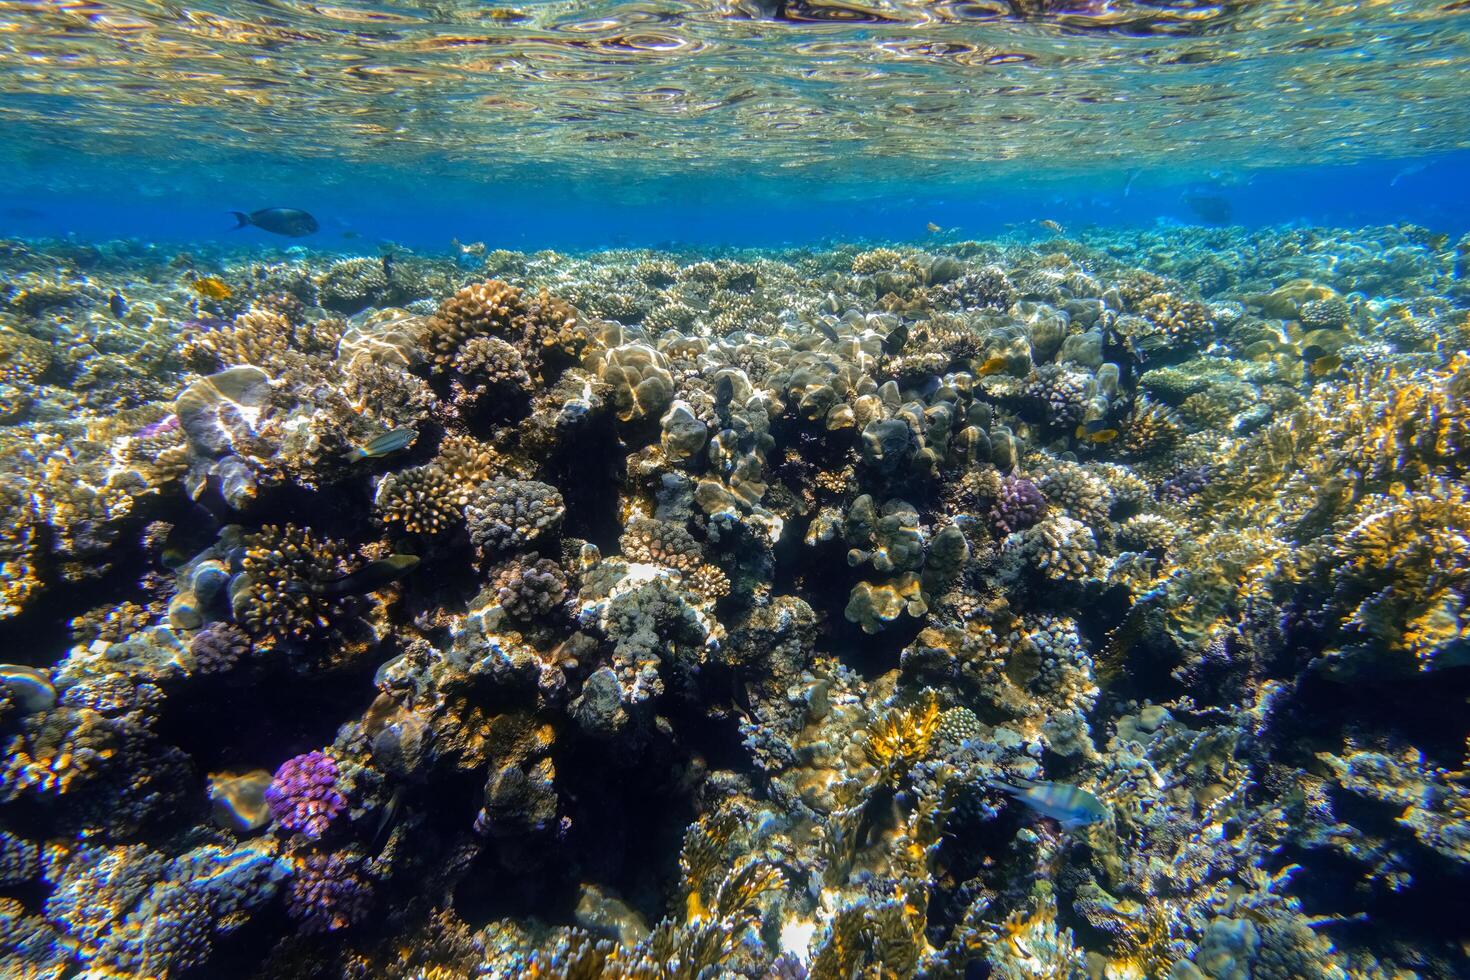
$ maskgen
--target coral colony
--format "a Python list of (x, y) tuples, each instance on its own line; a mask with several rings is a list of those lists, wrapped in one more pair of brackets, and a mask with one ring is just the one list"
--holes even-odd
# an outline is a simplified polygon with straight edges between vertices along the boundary
[(1467, 975), (1470, 793), (1465, 766), (1470, 653), (1470, 290), (1458, 275), (1470, 245), (1407, 226), (1352, 231), (1159, 229), (1025, 240), (684, 255), (657, 252), (397, 254), (390, 278), (378, 258), (204, 248), (181, 256), (130, 243), (0, 242), (0, 627), (6, 642), (0, 684), (0, 972), (8, 977), (676, 978), (1374, 978)]

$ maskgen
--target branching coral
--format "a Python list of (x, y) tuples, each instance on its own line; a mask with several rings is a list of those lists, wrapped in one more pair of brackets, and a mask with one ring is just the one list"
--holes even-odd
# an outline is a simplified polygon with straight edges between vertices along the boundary
[(474, 337), (490, 335), (508, 339), (519, 339), (521, 331), (519, 321), (527, 313), (522, 291), (498, 280), (491, 280), (464, 287), (442, 303), (435, 314), (423, 324), (422, 338), (433, 360), (442, 367), (451, 365), (464, 344)]
[(1434, 666), (1437, 657), (1463, 647), (1470, 635), (1465, 606), (1470, 586), (1470, 497), (1462, 486), (1431, 478), (1420, 491), (1410, 491), (1397, 484), (1388, 494), (1365, 497), (1343, 521), (1333, 535), (1330, 559), (1336, 596), (1350, 612), (1348, 624), (1393, 650), (1411, 652), (1425, 669)]
[(557, 488), (540, 482), (500, 478), (482, 483), (477, 487), (466, 508), (466, 519), (472, 541), (484, 553), (521, 549), (555, 533), (565, 515), (565, 502)]
[(868, 760), (880, 772), (882, 779), (895, 781), (905, 775), (910, 768), (924, 758), (938, 728), (941, 714), (937, 696), (930, 691), (918, 704), (910, 707), (890, 709), (870, 727), (864, 738), (864, 750)]
[(310, 639), (330, 629), (336, 619), (347, 614), (350, 599), (315, 593), (305, 585), (328, 580), (342, 573), (346, 549), (340, 542), (319, 537), (309, 529), (288, 524), (284, 526), (269, 525), (244, 538), (244, 553), (240, 560), (243, 571), (230, 585), (230, 596), (235, 619), (252, 635), (272, 641)]
[(289, 831), (298, 831), (312, 838), (320, 837), (346, 806), (346, 800), (337, 787), (339, 769), (335, 759), (319, 751), (313, 751), (285, 761), (276, 772), (265, 794), (265, 800), (275, 818)]

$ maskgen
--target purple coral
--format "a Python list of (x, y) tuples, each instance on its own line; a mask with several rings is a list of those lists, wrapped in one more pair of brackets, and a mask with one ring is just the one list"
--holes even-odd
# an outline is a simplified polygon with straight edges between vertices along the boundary
[(1046, 510), (1047, 504), (1045, 497), (1034, 483), (1026, 478), (1012, 474), (1004, 477), (999, 493), (990, 513), (992, 523), (999, 534), (1006, 535), (1027, 528), (1035, 524)]
[(339, 772), (335, 759), (319, 751), (311, 751), (288, 760), (280, 766), (265, 793), (265, 798), (273, 816), (288, 830), (299, 831), (312, 838), (320, 837), (346, 806), (346, 798), (335, 788)]
[(1207, 464), (1182, 469), (1163, 483), (1158, 492), (1159, 499), (1170, 502), (1181, 503), (1203, 491), (1211, 478), (1211, 469)]
[(215, 624), (202, 630), (193, 637), (189, 648), (195, 662), (196, 670), (202, 674), (223, 673), (233, 668), (251, 649), (251, 639), (239, 628), (230, 624)]
[(138, 430), (135, 434), (137, 438), (144, 439), (152, 438), (161, 434), (175, 432), (181, 428), (177, 415), (170, 414), (162, 419), (149, 423)]
[(347, 928), (362, 921), (370, 908), (373, 891), (371, 881), (360, 872), (361, 862), (359, 858), (339, 853), (310, 855), (299, 864), (286, 897), (287, 911), (305, 933), (320, 933)]
[(805, 980), (809, 975), (807, 968), (797, 956), (789, 952), (783, 952), (772, 962), (765, 975), (764, 980)]

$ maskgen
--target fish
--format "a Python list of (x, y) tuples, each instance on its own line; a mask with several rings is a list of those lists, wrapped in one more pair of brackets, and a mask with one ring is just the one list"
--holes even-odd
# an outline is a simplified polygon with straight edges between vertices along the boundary
[(348, 454), (349, 460), (375, 459), (397, 452), (410, 446), (416, 440), (417, 430), (411, 427), (400, 427), (379, 435), (360, 446), (353, 447)]
[(1318, 378), (1323, 377), (1339, 369), (1343, 363), (1342, 358), (1335, 354), (1324, 354), (1311, 360), (1309, 366), (1309, 371), (1312, 376)]
[(1065, 230), (1061, 224), (1051, 219), (1045, 219), (1039, 221), (1040, 226), (1059, 234), (1065, 234)]
[(832, 326), (824, 321), (819, 319), (815, 324), (818, 330), (831, 342), (836, 343), (840, 341), (840, 336)]
[(338, 596), (359, 595), (377, 591), (403, 578), (421, 563), (417, 556), (405, 554), (396, 554), (374, 561), (353, 572), (329, 580), (294, 580), (285, 586), (285, 592), (320, 596)]
[(728, 374), (721, 374), (716, 378), (715, 387), (717, 409), (723, 411), (731, 404), (735, 394), (735, 389), (732, 377)]
[(1053, 782), (1017, 779), (1014, 784), (996, 780), (986, 781), (990, 787), (1004, 792), (1038, 813), (1058, 821), (1066, 829), (1078, 829), (1099, 823), (1108, 817), (1107, 807), (1091, 793), (1073, 785)]
[(926, 224), (928, 232), (935, 234), (940, 233), (942, 230), (941, 226), (931, 221)]
[(987, 359), (977, 370), (977, 374), (982, 377), (1004, 372), (1007, 368), (1009, 361), (1004, 355), (996, 354)]
[(1423, 172), (1428, 168), (1429, 162), (1420, 162), (1408, 165), (1397, 171), (1389, 182), (1389, 187), (1395, 187), (1403, 180)]
[(190, 281), (190, 288), (203, 298), (216, 301), (230, 298), (233, 294), (233, 289), (218, 277), (209, 276)]
[(373, 836), (373, 847), (379, 850), (386, 837), (386, 833), (396, 820), (401, 804), (404, 787), (400, 785), (394, 788), (389, 800), (383, 809)]
[(1230, 202), (1220, 195), (1205, 193), (1186, 193), (1181, 200), (1202, 220), (1211, 224), (1226, 224), (1233, 215), (1233, 208)]
[(895, 356), (901, 352), (908, 339), (909, 331), (907, 325), (901, 324), (890, 331), (881, 344), (884, 355)]
[(112, 315), (116, 319), (120, 319), (127, 314), (128, 304), (125, 298), (119, 293), (114, 292), (109, 299), (109, 309)]
[(247, 213), (236, 211), (230, 212), (238, 222), (233, 230), (253, 226), (268, 232), (288, 237), (301, 237), (315, 233), (320, 227), (317, 219), (307, 212), (299, 209), (274, 207)]
[(359, 232), (351, 229), (341, 232), (341, 236), (343, 239), (352, 240), (359, 238)]
[(382, 255), (382, 267), (385, 279), (391, 281), (395, 262), (394, 256), (391, 253)]
[(1074, 435), (1078, 439), (1097, 444), (1105, 444), (1111, 442), (1118, 437), (1120, 431), (1113, 427), (1104, 419), (1099, 418), (1087, 421), (1077, 427)]
[[(159, 561), (165, 568), (176, 569), (186, 564), (202, 550), (210, 545), (218, 537), (219, 523), (202, 505), (194, 504), (184, 519), (170, 525), (161, 543)], [(176, 415), (167, 417), (177, 423)]]

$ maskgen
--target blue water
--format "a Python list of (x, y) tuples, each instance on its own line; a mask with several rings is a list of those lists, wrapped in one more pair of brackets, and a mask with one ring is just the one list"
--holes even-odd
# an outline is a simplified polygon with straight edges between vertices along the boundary
[[(641, 177), (632, 170), (621, 179), (582, 183), (518, 173), (499, 180), (476, 176), (422, 178), (394, 167), (306, 166), (292, 160), (256, 158), (229, 168), (169, 173), (165, 161), (112, 162), (104, 172), (89, 171), (86, 162), (69, 158), (16, 173), (0, 196), (0, 235), (135, 238), (164, 242), (213, 242), (353, 250), (387, 241), (417, 248), (444, 248), (452, 238), (514, 249), (577, 248), (659, 244), (759, 246), (836, 239), (918, 239), (931, 222), (962, 237), (985, 237), (1050, 219), (1066, 227), (1125, 227), (1202, 221), (1183, 200), (1195, 192), (1225, 199), (1232, 209), (1231, 223), (1249, 227), (1286, 224), (1357, 226), (1409, 222), (1456, 236), (1470, 229), (1470, 151), (1312, 167), (1106, 171), (1051, 177), (1041, 174), (987, 179), (984, 165), (937, 180), (907, 180), (899, 167), (888, 182), (845, 183), (839, 179), (778, 179), (746, 174), (736, 179)], [(293, 242), (253, 229), (232, 233), (229, 212), (273, 206), (303, 207), (321, 219), (321, 232)], [(71, 168), (79, 171), (72, 180), (58, 179)]]

